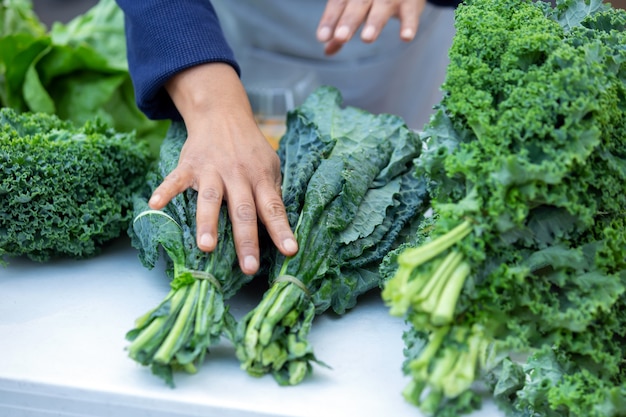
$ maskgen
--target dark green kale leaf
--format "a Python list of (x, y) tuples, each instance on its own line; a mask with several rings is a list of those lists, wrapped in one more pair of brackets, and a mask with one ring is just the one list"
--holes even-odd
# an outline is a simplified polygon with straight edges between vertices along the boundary
[(133, 134), (116, 132), (97, 118), (78, 127), (55, 116), (41, 113), (19, 113), (9, 108), (1, 108), (0, 116), (0, 258), (22, 256), (41, 262), (59, 257), (86, 258), (96, 255), (105, 244), (125, 232), (132, 216), (132, 196), (143, 188), (149, 161), (147, 148), (136, 140)]
[(314, 316), (331, 308), (340, 315), (356, 304), (357, 297), (379, 285), (378, 263), (387, 251), (395, 245), (405, 224), (409, 224), (416, 213), (426, 207), (426, 183), (413, 175), (413, 161), (422, 148), (417, 134), (409, 130), (400, 118), (389, 115), (376, 115), (351, 107), (343, 107), (338, 90), (328, 87), (320, 87), (288, 119), (287, 131), (278, 150), (284, 165), (283, 196), (299, 246), (298, 254), (288, 258), (277, 253), (270, 271), (271, 286), (257, 307), (243, 318), (237, 331), (237, 353), (243, 368), (253, 375), (272, 374), (280, 384), (297, 384), (311, 372), (311, 362), (317, 362), (307, 338)]
[(129, 356), (136, 361), (151, 368), (152, 372), (163, 379), (168, 385), (173, 386), (173, 372), (179, 368), (194, 374), (205, 357), (207, 351), (224, 337), (232, 339), (235, 327), (235, 320), (229, 312), (225, 301), (234, 295), (252, 277), (242, 273), (238, 268), (234, 239), (226, 205), (222, 205), (218, 225), (219, 241), (215, 250), (209, 253), (199, 250), (196, 241), (196, 226), (197, 192), (191, 188), (177, 195), (164, 209), (159, 211), (150, 209), (147, 203), (151, 192), (177, 165), (182, 146), (188, 135), (183, 122), (174, 122), (162, 143), (158, 166), (149, 173), (147, 193), (134, 199), (134, 219), (128, 231), (134, 247), (138, 249), (141, 263), (150, 270), (156, 266), (160, 258), (165, 258), (166, 272), (171, 280), (171, 290), (160, 304), (136, 320), (135, 327), (127, 333)]

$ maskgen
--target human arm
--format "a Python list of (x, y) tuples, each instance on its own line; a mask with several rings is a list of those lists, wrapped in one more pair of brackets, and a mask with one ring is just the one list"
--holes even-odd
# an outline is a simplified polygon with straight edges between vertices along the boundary
[(286, 255), (294, 254), (298, 248), (286, 218), (280, 192), (280, 170), (278, 158), (259, 130), (254, 121), (248, 100), (238, 75), (238, 67), (221, 31), (215, 12), (209, 2), (192, 0), (173, 2), (166, 0), (138, 1), (132, 0), (118, 0), (118, 4), (125, 11), (129, 67), (135, 88), (138, 105), (150, 118), (184, 120), (188, 133), (188, 138), (183, 148), (178, 166), (155, 192), (150, 204), (155, 209), (162, 208), (178, 193), (191, 186), (198, 191), (197, 243), (202, 250), (211, 251), (217, 242), (217, 208), (223, 199), (227, 200), (232, 220), (239, 261), (243, 271), (250, 274), (256, 272), (259, 262), (257, 220), (262, 221), (279, 250)]
[[(398, 18), (401, 26), (399, 36), (403, 41), (411, 41), (416, 36), (420, 16), (427, 1), (421, 0), (328, 0), (327, 4), (317, 29), (317, 39), (325, 44), (325, 54), (330, 55), (337, 53), (345, 43), (351, 39), (362, 24), (360, 36), (362, 41), (368, 43), (374, 42), (378, 37), (386, 23), (393, 17)], [(457, 0), (431, 0), (432, 3), (441, 6), (456, 6), (461, 2)]]
[(237, 74), (230, 65), (223, 63), (208, 63), (192, 67), (172, 77), (166, 84), (166, 89), (183, 117), (188, 133), (188, 137), (182, 149), (178, 165), (154, 192), (150, 202), (151, 208), (160, 209), (177, 194), (190, 187), (198, 190), (197, 228), (198, 244), (202, 250), (213, 251), (217, 242), (217, 222), (222, 199), (227, 200), (239, 262), (244, 273), (255, 273), (259, 266), (258, 220), (264, 224), (277, 247), (283, 254), (292, 255), (297, 251), (297, 245), (287, 219), (280, 191), (281, 180), (279, 159), (256, 125), (246, 94)]

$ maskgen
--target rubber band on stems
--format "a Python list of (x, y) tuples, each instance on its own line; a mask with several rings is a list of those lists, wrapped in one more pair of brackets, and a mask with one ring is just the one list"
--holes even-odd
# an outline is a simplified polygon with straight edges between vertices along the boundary
[(194, 270), (187, 271), (191, 274), (193, 278), (202, 280), (206, 280), (210, 283), (215, 287), (216, 287), (218, 291), (222, 292), (222, 288), (220, 283), (214, 275), (210, 273), (204, 271)]
[(281, 282), (287, 282), (291, 283), (295, 285), (303, 291), (307, 297), (311, 298), (311, 295), (309, 291), (303, 282), (294, 276), (285, 274), (277, 277), (273, 282), (273, 284)]

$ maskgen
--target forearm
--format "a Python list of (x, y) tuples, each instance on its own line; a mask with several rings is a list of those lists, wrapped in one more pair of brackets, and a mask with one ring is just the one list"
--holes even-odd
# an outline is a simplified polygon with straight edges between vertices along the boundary
[(125, 14), (129, 70), (134, 83), (137, 103), (141, 110), (153, 119), (179, 119), (180, 115), (164, 87), (165, 83), (174, 75), (188, 68), (207, 62), (224, 62), (230, 64), (235, 71), (239, 70), (233, 54), (224, 37), (216, 14), (210, 2), (205, 0), (182, 0), (174, 2), (169, 0), (116, 0)]
[[(165, 87), (189, 129), (197, 129), (201, 130), (208, 119), (207, 115), (221, 114), (222, 119), (236, 114), (239, 123), (253, 120), (253, 116), (245, 90), (236, 71), (229, 64), (218, 62), (197, 65), (179, 72), (166, 82)], [(190, 131), (190, 135), (203, 133)]]

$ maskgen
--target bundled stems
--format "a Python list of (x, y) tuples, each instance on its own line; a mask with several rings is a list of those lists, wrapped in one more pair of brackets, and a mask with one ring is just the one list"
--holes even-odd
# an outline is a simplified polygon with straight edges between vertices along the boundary
[(236, 339), (236, 353), (241, 363), (241, 367), (253, 376), (260, 376), (271, 373), (280, 385), (295, 385), (302, 381), (311, 371), (310, 361), (315, 361), (312, 348), (307, 339), (315, 314), (315, 307), (304, 287), (289, 280), (282, 280), (278, 278), (266, 293), (257, 307), (251, 311), (238, 323)]
[(470, 272), (470, 267), (460, 252), (452, 247), (471, 232), (471, 223), (466, 220), (449, 232), (421, 246), (404, 250), (398, 257), (398, 268), (395, 275), (388, 281), (383, 291), (383, 298), (389, 306), (391, 315), (402, 316), (410, 310), (422, 313), (426, 316), (414, 318), (432, 326), (442, 326), (452, 322), (456, 304), (466, 279)]
[[(409, 371), (413, 378), (405, 388), (403, 394), (406, 400), (420, 407), (423, 412), (433, 414), (439, 406), (443, 398), (455, 398), (467, 391), (475, 380), (479, 359), (486, 346), (486, 341), (481, 330), (477, 326), (471, 329), (462, 327), (452, 329), (448, 326), (442, 326), (431, 332), (427, 343), (419, 356), (408, 364)], [(454, 343), (448, 343), (449, 338), (454, 339)]]
[(173, 386), (173, 371), (179, 368), (189, 373), (195, 373), (198, 365), (204, 358), (208, 348), (220, 340), (225, 324), (229, 322), (221, 291), (213, 280), (193, 277), (192, 271), (184, 271), (182, 280), (174, 280), (173, 283), (184, 283), (172, 289), (166, 297), (159, 305), (136, 320), (134, 328), (125, 335), (131, 342), (128, 348), (129, 356), (143, 365), (150, 366), (154, 374), (164, 379), (168, 385)]

